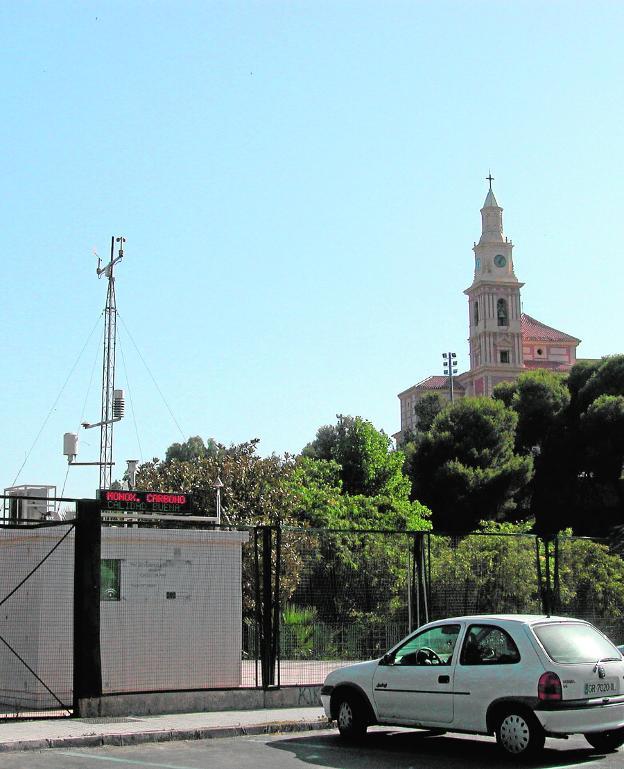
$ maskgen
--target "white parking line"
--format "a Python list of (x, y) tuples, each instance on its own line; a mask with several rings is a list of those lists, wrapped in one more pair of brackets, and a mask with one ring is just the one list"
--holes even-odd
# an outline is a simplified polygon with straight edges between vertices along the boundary
[(58, 751), (58, 755), (63, 755), (74, 758), (93, 759), (93, 760), (106, 761), (116, 763), (122, 763), (128, 765), (133, 765), (145, 767), (156, 767), (159, 769), (197, 769), (197, 767), (193, 767), (177, 765), (165, 764), (136, 760), (132, 760), (124, 758), (117, 758), (109, 756), (105, 756), (73, 752), (64, 752)]

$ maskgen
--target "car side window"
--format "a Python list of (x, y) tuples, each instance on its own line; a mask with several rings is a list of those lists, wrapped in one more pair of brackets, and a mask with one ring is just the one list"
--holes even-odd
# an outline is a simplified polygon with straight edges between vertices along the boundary
[(460, 631), (460, 625), (446, 624), (430, 628), (410, 638), (393, 654), (392, 665), (450, 665)]
[(509, 634), (500, 627), (489, 625), (471, 625), (466, 633), (460, 657), (460, 665), (483, 665), (512, 664), (520, 661), (520, 654), (515, 643)]

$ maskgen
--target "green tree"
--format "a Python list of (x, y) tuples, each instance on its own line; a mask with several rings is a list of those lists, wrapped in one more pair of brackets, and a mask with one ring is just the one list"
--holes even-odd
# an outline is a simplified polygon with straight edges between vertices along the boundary
[(622, 511), (624, 507), (624, 492), (621, 479), (623, 454), (620, 442), (622, 397), (624, 397), (624, 356), (618, 355), (595, 361), (583, 361), (573, 367), (566, 382), (570, 393), (570, 405), (561, 411), (536, 460), (536, 469), (530, 509), (536, 520), (536, 530), (546, 535), (570, 527), (577, 534), (604, 535), (615, 525), (622, 523)]
[(403, 607), (406, 587), (407, 556), (410, 537), (404, 532), (430, 529), (429, 511), (419, 503), (409, 499), (409, 482), (393, 495), (386, 491), (373, 496), (345, 494), (341, 475), (342, 467), (334, 460), (314, 460), (309, 457), (298, 457), (292, 477), (292, 486), (301, 521), (311, 529), (302, 538), (302, 558), (301, 579), (291, 601), (302, 607), (313, 607), (318, 620), (336, 642), (338, 648), (345, 648), (344, 634), (349, 626), (358, 638), (357, 654), (373, 654), (378, 652), (379, 632), (393, 618), (398, 606)]
[[(478, 613), (540, 613), (542, 609), (536, 565), (536, 538), (530, 535), (531, 525), (529, 521), (519, 524), (483, 522), (474, 535), (455, 541), (451, 538), (433, 536), (431, 546), (431, 573), (432, 613), (437, 616)], [(608, 545), (583, 538), (571, 537), (567, 530), (558, 540), (558, 570), (559, 604), (556, 609), (557, 613), (583, 618), (595, 623), (617, 641), (624, 641), (622, 622), (624, 615), (624, 561), (619, 554), (610, 551)], [(554, 583), (555, 563), (551, 546), (550, 574)], [(545, 567), (542, 545), (539, 550), (543, 580)]]
[(417, 419), (417, 430), (420, 432), (428, 432), (431, 428), (433, 422), (435, 418), (447, 405), (447, 401), (437, 392), (433, 391), (425, 393), (422, 397), (418, 399), (414, 407), (414, 412)]
[(142, 488), (166, 491), (181, 491), (194, 495), (198, 509), (209, 514), (215, 514), (215, 493), (213, 485), (218, 476), (224, 485), (221, 493), (224, 523), (231, 525), (258, 525), (295, 520), (290, 487), (288, 482), (294, 465), (292, 458), (273, 455), (264, 458), (257, 455), (258, 439), (221, 448), (216, 456), (207, 454), (186, 459), (153, 460), (139, 466), (137, 470), (137, 485)]
[(598, 360), (583, 360), (576, 363), (569, 372), (567, 378), (567, 384), (571, 397), (570, 411), (574, 413), (578, 413), (583, 409), (580, 400), (580, 393), (589, 380), (600, 367), (603, 361)]
[(580, 409), (584, 412), (596, 398), (602, 395), (624, 395), (624, 355), (614, 355), (603, 358), (598, 366), (592, 369), (590, 375), (578, 392), (578, 398)]
[(388, 488), (374, 496), (348, 494), (344, 492), (340, 465), (333, 460), (313, 460), (308, 457), (298, 457), (291, 479), (294, 502), (299, 520), (313, 528), (326, 529), (343, 529), (423, 530), (430, 527), (429, 521), (430, 511), (418, 502), (409, 499), (409, 481), (392, 487), (395, 493), (391, 495)]
[(456, 616), (462, 614), (497, 613), (541, 613), (541, 606), (535, 560), (535, 537), (530, 534), (531, 522), (521, 524), (481, 522), (474, 535), (463, 537), (459, 540), (447, 537), (432, 537), (431, 550), (431, 587), (433, 616)]
[(624, 617), (624, 561), (618, 553), (611, 552), (606, 544), (586, 539), (570, 537), (568, 531), (559, 540), (559, 573), (561, 602), (560, 611), (595, 622), (617, 642), (623, 642), (622, 618)]
[(382, 493), (386, 493), (392, 496), (400, 496), (409, 493), (409, 481), (403, 473), (403, 453), (392, 450), (392, 440), (381, 431), (376, 430), (370, 422), (359, 417), (338, 415), (338, 420), (336, 426), (324, 426), (319, 429), (315, 439), (302, 450), (305, 457), (327, 460), (334, 460), (339, 465), (343, 491), (348, 494), (371, 496)]
[[(301, 452), (303, 456), (313, 459), (332, 460), (334, 456), (335, 447), (337, 442), (337, 431), (335, 426), (331, 425), (325, 425), (318, 429), (314, 440), (306, 445)], [(349, 417), (343, 417), (339, 414), (337, 419), (352, 419)]]
[(436, 417), (430, 430), (414, 451), (410, 469), (414, 495), (431, 510), (435, 530), (468, 532), (482, 519), (500, 519), (513, 509), (513, 496), (530, 479), (532, 471), (532, 457), (514, 454), (515, 431), (518, 418), (516, 413), (497, 400), (482, 398), (462, 398), (451, 405)]
[[(222, 525), (239, 528), (264, 525), (298, 526), (297, 509), (298, 499), (294, 493), (291, 481), (294, 465), (294, 458), (277, 456), (261, 457), (257, 454), (258, 439), (220, 449), (218, 458), (207, 456), (185, 460), (173, 459), (169, 461), (153, 460), (140, 465), (137, 471), (137, 487), (157, 491), (182, 491), (194, 496), (197, 514), (215, 515), (215, 492), (213, 485), (218, 476), (222, 481)], [(294, 591), (299, 580), (303, 546), (294, 535), (284, 542), (281, 551), (283, 570), (281, 586), (283, 600), (288, 600)], [(243, 595), (245, 616), (252, 618), (255, 604), (256, 579), (255, 575), (253, 545), (252, 541), (243, 547)]]
[(601, 482), (619, 483), (622, 473), (622, 468), (624, 460), (624, 396), (603, 394), (596, 398), (582, 415), (580, 420), (581, 432), (586, 448), (586, 467), (595, 479)]
[(166, 461), (171, 461), (175, 460), (182, 461), (189, 461), (209, 457), (216, 457), (223, 448), (215, 441), (210, 437), (205, 444), (201, 436), (193, 436), (183, 443), (174, 443), (166, 450)]
[(493, 389), (492, 397), (497, 400), (500, 400), (506, 407), (511, 408), (513, 399), (517, 391), (517, 381), (513, 381), (506, 381), (498, 383)]
[(547, 370), (542, 369), (521, 374), (516, 383), (510, 406), (518, 415), (518, 422), (516, 430), (516, 449), (524, 453), (541, 446), (550, 432), (558, 426), (560, 416), (570, 403), (570, 394), (563, 377)]

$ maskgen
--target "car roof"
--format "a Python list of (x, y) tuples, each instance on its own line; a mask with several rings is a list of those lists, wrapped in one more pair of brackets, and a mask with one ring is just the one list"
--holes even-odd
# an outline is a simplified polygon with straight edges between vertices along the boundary
[[(455, 617), (436, 620), (435, 623), (444, 622), (495, 622), (503, 624), (511, 623), (518, 624), (533, 625), (548, 622), (564, 623), (573, 622), (586, 622), (576, 618), (547, 615), (519, 614), (482, 614), (480, 615), (466, 615)], [(426, 624), (433, 624), (432, 622)]]

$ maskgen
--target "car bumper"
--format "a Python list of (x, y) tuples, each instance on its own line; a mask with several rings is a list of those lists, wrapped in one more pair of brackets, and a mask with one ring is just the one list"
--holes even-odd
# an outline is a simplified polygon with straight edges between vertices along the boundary
[(535, 715), (539, 720), (546, 732), (552, 734), (563, 734), (586, 733), (611, 730), (624, 727), (624, 701), (613, 703), (589, 703), (575, 707), (564, 707), (559, 709), (536, 710)]
[(331, 719), (330, 703), (331, 695), (329, 694), (325, 694), (321, 693), (321, 702), (324, 709), (326, 715), (328, 719)]

